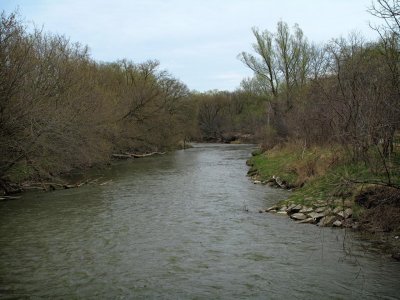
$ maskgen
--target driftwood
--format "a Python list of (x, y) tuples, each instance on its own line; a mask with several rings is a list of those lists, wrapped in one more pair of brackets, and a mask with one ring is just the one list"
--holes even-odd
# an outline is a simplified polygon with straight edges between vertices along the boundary
[(140, 158), (156, 155), (163, 155), (166, 153), (164, 152), (151, 152), (153, 153), (137, 154), (133, 154), (131, 155), (135, 158)]
[(384, 182), (385, 181), (370, 179), (372, 180), (359, 180), (347, 179), (346, 181), (354, 184), (369, 184), (381, 186), (389, 187), (397, 189), (400, 189), (400, 185), (394, 183)]
[(102, 186), (112, 183), (113, 180), (109, 180), (104, 182), (103, 182), (98, 185)]
[[(112, 183), (112, 180), (105, 180), (103, 179), (101, 183), (99, 181), (104, 177), (100, 177), (93, 179), (88, 179), (77, 183), (71, 184), (64, 182), (47, 182), (43, 181), (35, 182), (29, 181), (31, 182), (26, 182), (18, 186), (18, 192), (30, 191), (34, 190), (49, 191), (57, 190), (66, 189), (78, 188), (84, 185), (99, 184), (97, 185), (103, 186)], [(0, 201), (6, 200), (10, 200), (19, 199), (21, 196), (9, 196), (6, 191), (4, 191), (5, 195), (0, 195)], [(0, 190), (1, 193), (1, 187)]]
[(4, 196), (0, 196), (0, 201), (5, 200), (13, 200), (21, 198), (20, 196), (12, 196), (2, 195)]
[(141, 158), (156, 155), (163, 155), (167, 152), (152, 152), (150, 153), (138, 154), (132, 153), (116, 154), (112, 154), (112, 157), (118, 159), (124, 159), (137, 158)]
[[(84, 185), (93, 184), (98, 184), (102, 186), (109, 184), (113, 181), (112, 180), (108, 180), (98, 183), (98, 181), (103, 177), (99, 177), (99, 178), (88, 180), (73, 184), (69, 184), (64, 182), (42, 182), (44, 181), (36, 182), (26, 182), (22, 185), (18, 185), (18, 190), (15, 190), (15, 192), (19, 192), (31, 190), (40, 190), (49, 191), (63, 189), (67, 189), (78, 188)], [(138, 154), (134, 153), (112, 154), (112, 158), (121, 159), (142, 158), (157, 155), (163, 155), (167, 152), (149, 152), (151, 153)], [(3, 189), (5, 194), (9, 194), (10, 192), (9, 190), (1, 180), (0, 182), (0, 190)], [(9, 196), (0, 196), (0, 200), (16, 199)]]
[(30, 182), (26, 183), (21, 186), (22, 190), (26, 191), (31, 190), (40, 190), (49, 191), (63, 189), (67, 189), (78, 188), (84, 185), (97, 183), (96, 182), (102, 177), (92, 180), (87, 180), (73, 184), (64, 183), (52, 182)]
[(127, 154), (112, 154), (112, 157), (118, 159), (127, 159), (132, 158), (132, 156)]
[(36, 190), (34, 189), (40, 190), (44, 190), (46, 191), (60, 189), (67, 189), (76, 188), (84, 184), (85, 183), (73, 184), (60, 183), (50, 182), (34, 182), (32, 183), (24, 184), (22, 187), (23, 190)]

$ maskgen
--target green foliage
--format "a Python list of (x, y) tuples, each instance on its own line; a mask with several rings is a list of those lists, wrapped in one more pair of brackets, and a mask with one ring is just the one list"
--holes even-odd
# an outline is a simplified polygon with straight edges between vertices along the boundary
[[(368, 164), (351, 160), (351, 158), (338, 148), (326, 147), (314, 147), (310, 149), (302, 149), (296, 144), (288, 144), (283, 147), (278, 147), (251, 158), (251, 163), (258, 172), (261, 180), (267, 180), (274, 176), (278, 176), (292, 185), (297, 186), (293, 190), (288, 199), (291, 202), (309, 205), (318, 201), (324, 201), (336, 206), (342, 201), (353, 201), (354, 196), (362, 190), (374, 183), (384, 182), (385, 176), (384, 170), (378, 174), (371, 169)], [(400, 180), (398, 176), (395, 183), (400, 185)], [(400, 167), (399, 163), (396, 168)]]

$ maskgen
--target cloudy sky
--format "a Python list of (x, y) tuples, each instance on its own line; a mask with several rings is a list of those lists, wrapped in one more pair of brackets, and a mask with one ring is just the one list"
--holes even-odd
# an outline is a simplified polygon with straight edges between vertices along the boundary
[(335, 37), (346, 36), (352, 31), (358, 31), (371, 40), (377, 36), (368, 26), (369, 21), (375, 21), (366, 11), (372, 0), (1, 0), (0, 9), (8, 13), (19, 7), (20, 14), (26, 21), (33, 22), (38, 27), (44, 26), (45, 31), (61, 34), (90, 47), (93, 58), (99, 61), (112, 61), (124, 58), (139, 62), (149, 59), (158, 59), (162, 66), (193, 89), (203, 91), (214, 89), (225, 90), (234, 90), (243, 78), (251, 76), (251, 72), (236, 58), (241, 51), (251, 51), (252, 35), (251, 30), (253, 26), (274, 31), (278, 21), (282, 20), (291, 25), (298, 23), (310, 41), (325, 42)]

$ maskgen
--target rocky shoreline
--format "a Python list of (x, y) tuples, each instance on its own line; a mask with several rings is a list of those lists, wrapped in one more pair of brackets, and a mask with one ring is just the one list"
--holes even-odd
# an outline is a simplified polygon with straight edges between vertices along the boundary
[(261, 213), (265, 212), (288, 216), (297, 223), (302, 224), (315, 224), (322, 227), (336, 227), (357, 228), (358, 224), (352, 220), (353, 211), (352, 208), (346, 206), (338, 203), (331, 203), (319, 201), (309, 206), (298, 204), (291, 202), (286, 202), (281, 205), (275, 205), (264, 210), (258, 211)]
[[(307, 205), (291, 202), (293, 201), (285, 201), (265, 209), (260, 209), (258, 213), (263, 213), (265, 212), (288, 216), (293, 220), (300, 224), (315, 224), (322, 227), (341, 227), (357, 229), (359, 224), (352, 219), (353, 213), (352, 204), (350, 201), (334, 200), (329, 201), (317, 201)], [(257, 176), (252, 176), (253, 183), (267, 185), (272, 187), (290, 190), (291, 186), (286, 182), (282, 180), (277, 176), (272, 176), (268, 181), (262, 181), (258, 180)]]
[[(309, 200), (305, 205), (288, 200), (280, 202), (270, 207), (258, 210), (259, 213), (270, 213), (289, 217), (298, 224), (313, 224), (321, 227), (344, 228), (355, 230), (362, 233), (368, 234), (371, 241), (378, 239), (380, 244), (382, 244), (386, 254), (396, 261), (400, 261), (400, 237), (398, 233), (394, 232), (390, 233), (382, 232), (376, 232), (366, 229), (364, 224), (354, 215), (354, 203), (349, 200), (343, 200), (339, 199), (323, 201), (322, 200), (314, 201)], [(250, 174), (253, 184), (258, 184), (267, 185), (271, 187), (289, 190), (295, 187), (282, 180), (277, 176), (272, 176), (269, 180), (261, 181), (258, 175), (254, 174)], [(250, 171), (255, 172), (254, 169)]]
[[(353, 202), (337, 199), (333, 200), (323, 201), (308, 201), (307, 205), (293, 202), (288, 200), (282, 202), (265, 209), (260, 209), (259, 213), (265, 212), (288, 216), (293, 220), (300, 224), (314, 224), (323, 227), (341, 227), (358, 229), (358, 223), (352, 219), (353, 213)], [(289, 190), (296, 188), (296, 186), (284, 180), (279, 176), (273, 174), (268, 180), (261, 181), (259, 171), (252, 163), (249, 159), (246, 163), (250, 168), (247, 174), (251, 179), (254, 184), (260, 184), (282, 189)], [(258, 155), (259, 151), (253, 151), (252, 156)]]

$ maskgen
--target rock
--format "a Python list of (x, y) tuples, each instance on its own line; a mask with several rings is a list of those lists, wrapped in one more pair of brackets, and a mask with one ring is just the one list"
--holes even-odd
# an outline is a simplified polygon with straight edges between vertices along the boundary
[(253, 183), (256, 184), (261, 184), (261, 181), (259, 180), (254, 180)]
[(317, 225), (323, 227), (330, 226), (335, 221), (336, 217), (334, 216), (326, 216), (322, 218), (321, 219), (318, 223)]
[(281, 211), (283, 210), (279, 210), (278, 212), (277, 210), (277, 214), (287, 215), (287, 212), (285, 210)]
[(295, 220), (303, 220), (307, 219), (306, 215), (305, 215), (301, 213), (295, 213), (293, 214), (289, 217)]
[(342, 226), (342, 222), (339, 220), (335, 220), (337, 221), (334, 221), (332, 225), (335, 227), (341, 227)]
[(283, 211), (286, 212), (288, 208), (287, 206), (282, 206), (279, 210), (279, 211)]
[(293, 204), (289, 206), (287, 210), (288, 213), (296, 213), (301, 212), (299, 211), (303, 208), (302, 207), (300, 204), (296, 205), (297, 204)]
[(292, 211), (297, 212), (301, 212), (299, 211), (303, 208), (301, 204), (299, 204), (293, 208)]
[(260, 210), (257, 212), (262, 213), (263, 213), (263, 210)]
[(350, 217), (351, 217), (353, 212), (351, 208), (346, 208), (343, 212), (343, 210), (338, 213), (338, 215), (344, 218), (345, 219), (349, 218)]
[(315, 202), (313, 205), (313, 206), (318, 207), (323, 207), (327, 206), (327, 203), (322, 201), (317, 201), (319, 202)]
[(278, 206), (276, 205), (274, 205), (270, 207), (265, 210), (265, 212), (269, 212), (273, 210), (275, 210), (275, 212), (278, 208)]
[(337, 199), (333, 201), (333, 205), (334, 205), (338, 207), (339, 205), (339, 207), (343, 206), (343, 202), (345, 201), (338, 199)]
[(252, 167), (248, 170), (247, 175), (251, 177), (258, 175), (256, 174), (258, 174), (258, 170)]
[(270, 181), (266, 183), (268, 184), (267, 185), (271, 187), (278, 187), (278, 185), (274, 182)]
[(275, 181), (278, 186), (285, 189), (286, 187), (286, 183), (280, 179), (280, 177), (273, 175), (273, 177), (272, 177)]
[(344, 203), (344, 207), (352, 207), (353, 206), (353, 202), (349, 200), (345, 200)]
[(307, 214), (313, 212), (313, 208), (304, 206), (304, 207), (298, 212)]
[(325, 214), (321, 213), (312, 212), (308, 214), (308, 217), (314, 219), (316, 221), (317, 221), (325, 216)]
[(299, 221), (296, 223), (303, 224), (311, 224), (315, 223), (315, 219), (311, 218), (306, 218), (306, 219)]
[(322, 207), (317, 207), (314, 211), (317, 213), (321, 213), (325, 211), (326, 210), (326, 206), (320, 206)]
[(346, 208), (344, 212), (346, 217), (346, 215), (349, 217), (351, 217), (353, 213), (353, 210), (351, 208), (347, 208), (347, 210)]
[(334, 215), (335, 214), (339, 214), (338, 213), (344, 210), (343, 207), (339, 206), (337, 207), (333, 210)]

